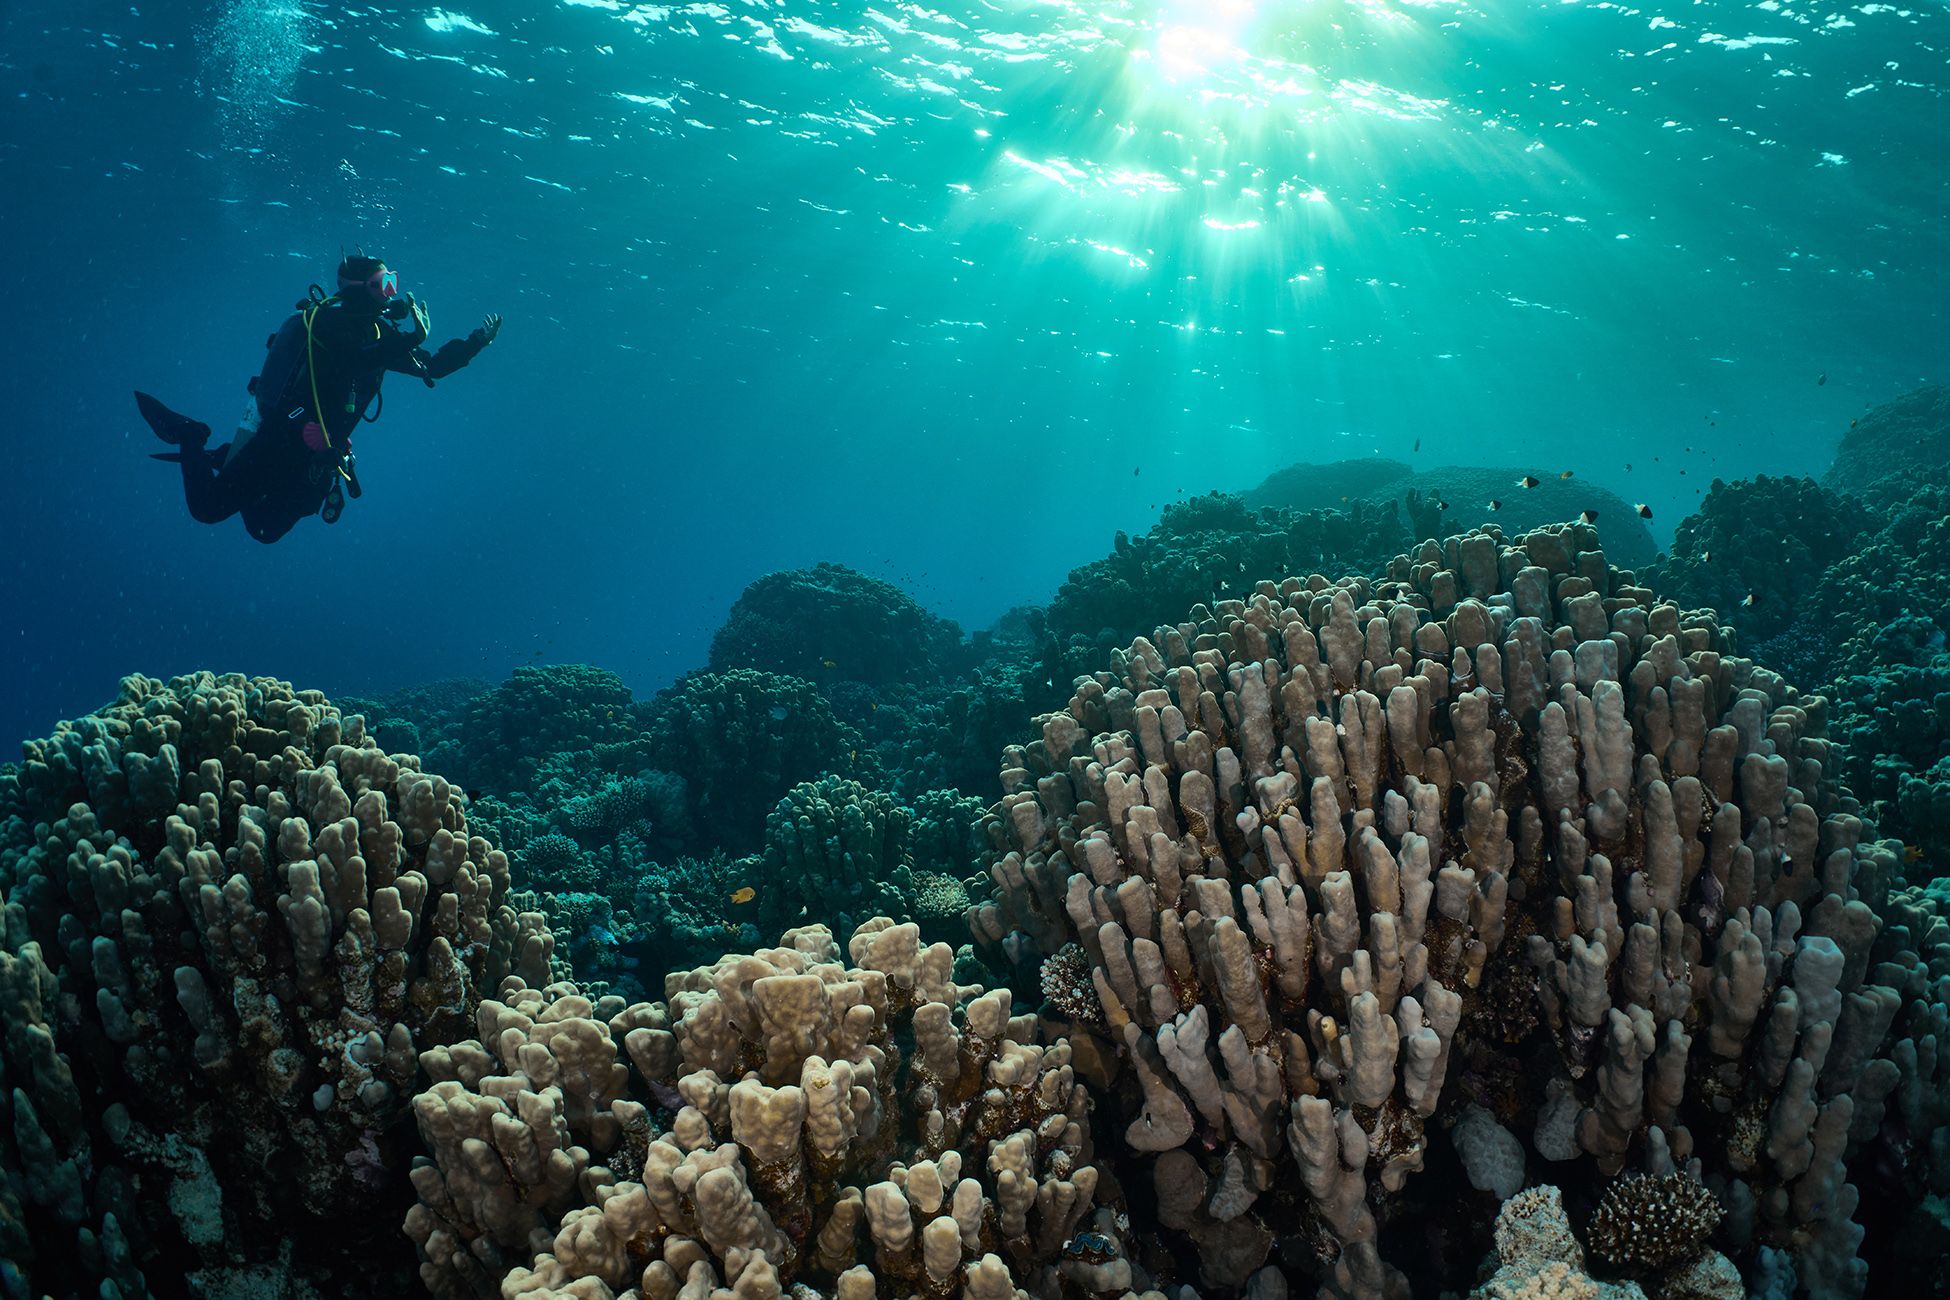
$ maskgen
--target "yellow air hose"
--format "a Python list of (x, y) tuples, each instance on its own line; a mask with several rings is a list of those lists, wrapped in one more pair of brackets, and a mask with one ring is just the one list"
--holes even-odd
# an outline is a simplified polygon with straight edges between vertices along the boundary
[[(317, 384), (314, 347), (315, 334), (313, 326), (316, 314), (324, 306), (337, 300), (337, 294), (310, 307), (304, 315), (307, 338), (307, 373), (313, 401), (313, 411), (317, 415), (323, 439), (329, 449), (332, 445)], [(408, 303), (420, 328), (422, 342), (430, 335), (430, 313), (415, 300)], [(342, 461), (337, 468), (340, 475), (349, 482), (350, 477)], [(375, 331), (379, 328), (375, 322)]]

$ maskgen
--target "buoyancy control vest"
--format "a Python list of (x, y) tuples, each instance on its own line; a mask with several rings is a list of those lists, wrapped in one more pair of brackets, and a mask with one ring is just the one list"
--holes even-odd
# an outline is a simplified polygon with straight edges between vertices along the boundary
[[(233, 458), (266, 423), (296, 424), (309, 418), (325, 423), (314, 372), (314, 323), (317, 313), (336, 301), (313, 284), (306, 299), (296, 304), (296, 309), (266, 341), (267, 355), (259, 373), (246, 384), (253, 401), (235, 433), (228, 454)], [(343, 479), (354, 499), (362, 494), (349, 446), (332, 447), (328, 459), (313, 465), (329, 481), (320, 512), (327, 522), (337, 522), (346, 498), (339, 485)]]

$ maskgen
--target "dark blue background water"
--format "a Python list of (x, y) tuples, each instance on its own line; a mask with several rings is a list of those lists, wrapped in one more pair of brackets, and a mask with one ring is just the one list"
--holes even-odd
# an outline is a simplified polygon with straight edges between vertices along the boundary
[[(830, 558), (891, 579), (969, 627), (1035, 599), (1178, 494), (1247, 487), (1281, 464), (1363, 454), (1572, 468), (1656, 509), (1662, 537), (1716, 473), (1819, 472), (1851, 414), (1943, 372), (1950, 259), (1950, 19), (1942, 5), (1758, 6), (1207, 4), (480, 4), (460, 10), (278, 3), (136, 5), (0, 0), (0, 366), (5, 377), (0, 736), (25, 736), (104, 700), (122, 673), (236, 668), (342, 692), (571, 658), (609, 665), (646, 690), (699, 663), (727, 606), (755, 575)], [(448, 337), (505, 312), (502, 340), (434, 393), (394, 378), (383, 419), (356, 440), (367, 493), (334, 528), (309, 520), (274, 548), (192, 522), (128, 396), (139, 386), (227, 431), (269, 331), (348, 244), (383, 252)]]

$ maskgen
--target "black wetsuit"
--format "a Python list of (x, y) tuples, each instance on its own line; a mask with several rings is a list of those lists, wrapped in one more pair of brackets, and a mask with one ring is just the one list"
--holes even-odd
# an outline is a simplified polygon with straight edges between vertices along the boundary
[[(193, 519), (214, 524), (241, 513), (248, 531), (258, 542), (276, 542), (301, 519), (321, 509), (350, 448), (350, 437), (376, 398), (387, 370), (412, 375), (429, 384), (467, 365), (488, 343), (481, 329), (428, 353), (425, 335), (411, 314), (399, 322), (378, 313), (377, 307), (334, 299), (319, 308), (312, 324), (312, 350), (317, 370), (317, 402), (324, 414), (316, 413), (308, 369), (300, 363), (284, 394), (260, 395), (260, 408), (267, 411), (256, 433), (235, 443), (208, 448), (208, 428), (172, 412), (145, 394), (136, 394), (144, 414), (160, 436), (178, 444), (186, 500)], [(313, 451), (304, 444), (302, 429), (313, 419), (321, 423), (330, 439), (325, 451)]]

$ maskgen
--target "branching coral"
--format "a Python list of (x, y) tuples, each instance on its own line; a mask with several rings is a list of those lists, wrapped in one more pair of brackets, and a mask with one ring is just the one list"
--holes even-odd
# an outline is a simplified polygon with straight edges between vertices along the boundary
[[(1728, 631), (1657, 600), (1607, 565), (1591, 529), (1571, 525), (1507, 542), (1495, 529), (1425, 544), (1393, 561), (1381, 582), (1287, 579), (1136, 640), (1009, 758), (991, 897), (970, 919), (977, 936), (1020, 960), (1081, 946), (1124, 1074), (1125, 1144), (1156, 1156), (1159, 1214), (1212, 1285), (1237, 1285), (1280, 1234), (1315, 1238), (1334, 1294), (1396, 1295), (1406, 1283), (1376, 1248), (1377, 1226), (1421, 1164), (1459, 1060), (1535, 1091), (1515, 1108), (1539, 1116), (1537, 1148), (1570, 1146), (1595, 1184), (1628, 1169), (1688, 1171), (1724, 1189), (1737, 1246), (1784, 1245), (1835, 1295), (1860, 1291), (1847, 1159), (1853, 1118), (1886, 1098), (1897, 1073), (1881, 1052), (1899, 997), (1867, 976), (1892, 849), (1868, 844), (1827, 778), (1822, 705), (1730, 651)], [(1460, 1033), (1467, 1008), (1533, 978), (1538, 1027), (1512, 1046)], [(1307, 1192), (1299, 1206), (1275, 1193), (1293, 1178)]]
[(853, 936), (848, 968), (823, 927), (791, 931), (782, 946), (671, 977), (666, 1003), (595, 1006), (566, 985), (538, 991), (511, 980), (503, 1000), (482, 1005), (479, 1039), (422, 1058), (434, 1083), (414, 1104), (432, 1159), (414, 1172), (421, 1203), (407, 1218), (428, 1287), (441, 1296), (702, 1295), (722, 1287), (760, 1300), (785, 1293), (865, 1300), (877, 1294), (990, 1297), (1055, 1294), (1063, 1278), (1085, 1292), (1129, 1292), (1137, 1281), (1108, 1207), (1092, 1215), (1100, 1180), (1089, 1160), (1088, 1106), (1064, 1043), (1036, 1044), (1033, 1017), (1011, 1017), (1009, 995), (955, 986), (946, 947), (922, 948), (915, 929), (876, 919)]
[(551, 941), (539, 918), (509, 908), (507, 861), (468, 831), (458, 789), (375, 747), (322, 696), (270, 680), (204, 673), (163, 682), (131, 676), (114, 703), (25, 747), (25, 762), (0, 780), (1, 1053), (8, 1082), (4, 1193), (15, 1280), (32, 1294), (140, 1295), (215, 1286), (217, 1271), (274, 1263), (304, 1288), (397, 1290), (406, 1260), (368, 1211), (403, 1171), (397, 1129), (416, 1081), (416, 1054), (470, 1033), (481, 999), (511, 973), (546, 979)]

